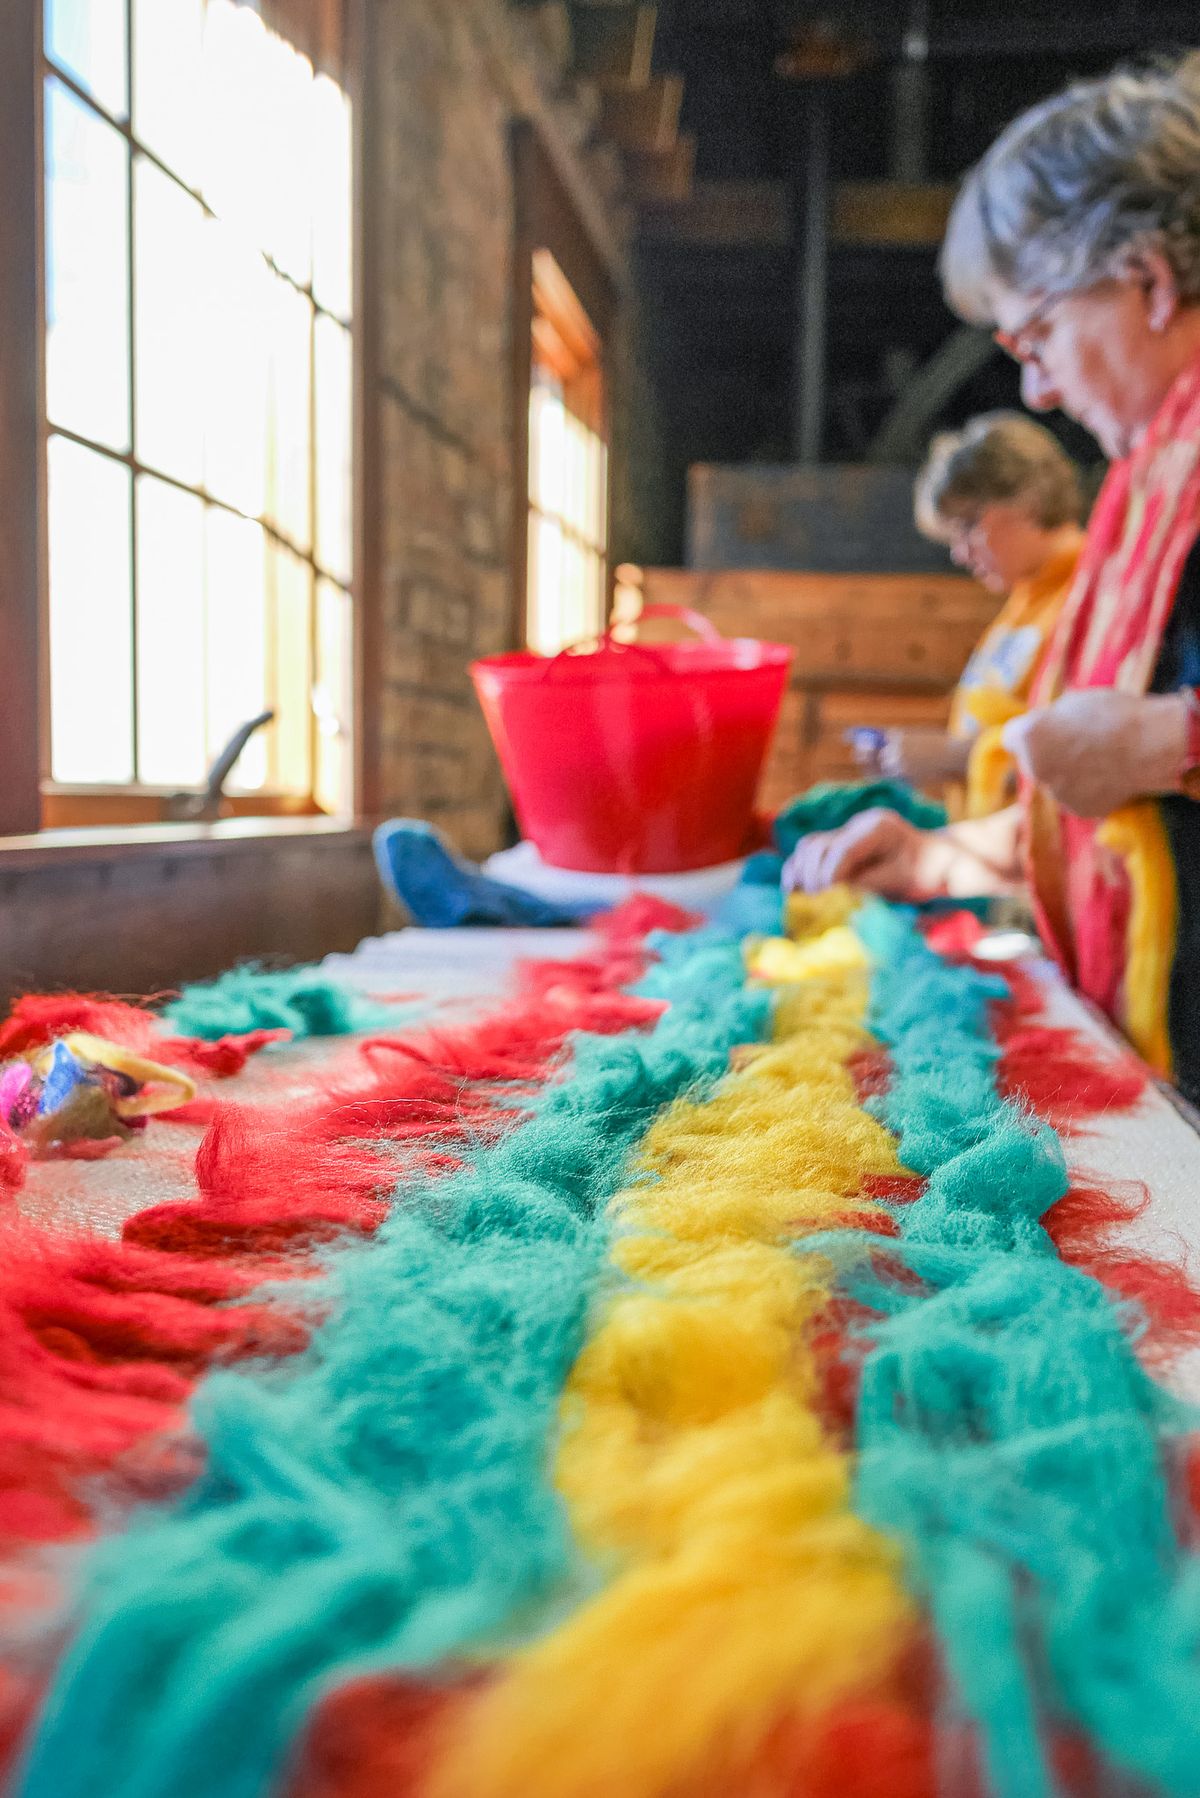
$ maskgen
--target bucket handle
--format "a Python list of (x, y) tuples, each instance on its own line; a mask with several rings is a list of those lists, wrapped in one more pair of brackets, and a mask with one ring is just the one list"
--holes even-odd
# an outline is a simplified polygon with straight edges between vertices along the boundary
[[(609, 629), (600, 634), (581, 638), (566, 646), (550, 659), (541, 673), (543, 679), (549, 677), (564, 658), (572, 657), (587, 643), (595, 642), (599, 650), (639, 654), (649, 658), (660, 673), (670, 672), (657, 646), (617, 639)], [(687, 624), (702, 640), (709, 642), (724, 642), (723, 636), (709, 618), (689, 607), (671, 603), (653, 602), (643, 606), (637, 622), (648, 617), (672, 618)]]
[(724, 642), (722, 634), (709, 618), (688, 606), (662, 602), (653, 602), (643, 606), (639, 615), (639, 620), (653, 617), (672, 618), (687, 624), (699, 637), (709, 642)]
[(595, 642), (599, 651), (611, 651), (647, 658), (659, 674), (668, 673), (669, 669), (663, 657), (654, 646), (635, 643), (628, 643), (614, 637), (610, 630), (598, 635), (578, 639), (547, 660), (545, 665), (539, 672), (539, 677), (544, 680), (549, 679), (561, 664), (574, 659), (584, 645)]

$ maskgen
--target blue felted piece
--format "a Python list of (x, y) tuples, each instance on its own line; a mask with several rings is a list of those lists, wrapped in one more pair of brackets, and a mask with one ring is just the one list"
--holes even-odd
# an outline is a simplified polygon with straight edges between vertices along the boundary
[(56, 1042), (52, 1049), (50, 1066), (46, 1073), (39, 1105), (39, 1115), (46, 1116), (60, 1109), (67, 1101), (71, 1093), (88, 1079), (88, 1072), (63, 1042)]
[(416, 925), (427, 928), (482, 927), (558, 927), (582, 924), (608, 907), (599, 901), (551, 902), (483, 874), (478, 867), (457, 854), (434, 827), (425, 821), (400, 819), (378, 826), (373, 839), (376, 862), (384, 885), (408, 911)]

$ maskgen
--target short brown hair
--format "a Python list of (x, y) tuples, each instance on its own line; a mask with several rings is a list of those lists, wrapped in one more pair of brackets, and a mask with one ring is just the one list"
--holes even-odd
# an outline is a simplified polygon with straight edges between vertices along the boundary
[(997, 501), (1024, 503), (1035, 523), (1048, 530), (1081, 520), (1084, 500), (1075, 466), (1049, 431), (1021, 412), (999, 410), (972, 418), (960, 431), (943, 433), (933, 439), (915, 485), (915, 519), (921, 532), (934, 540), (946, 541), (949, 523)]

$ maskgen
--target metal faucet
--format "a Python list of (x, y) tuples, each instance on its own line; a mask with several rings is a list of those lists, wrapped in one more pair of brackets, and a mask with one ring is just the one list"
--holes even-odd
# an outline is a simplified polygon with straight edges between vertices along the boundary
[(222, 815), (225, 784), (251, 737), (258, 730), (273, 722), (276, 712), (269, 708), (242, 725), (234, 733), (209, 768), (203, 790), (198, 792), (177, 792), (166, 800), (166, 816), (173, 821), (211, 822), (219, 820)]

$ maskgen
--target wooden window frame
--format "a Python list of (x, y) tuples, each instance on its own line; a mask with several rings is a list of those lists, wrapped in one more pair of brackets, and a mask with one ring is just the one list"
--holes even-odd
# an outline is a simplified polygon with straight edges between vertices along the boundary
[[(124, 846), (131, 825), (164, 820), (168, 790), (136, 784), (80, 787), (50, 782), (46, 467), (44, 235), (43, 0), (5, 0), (0, 7), (0, 168), (4, 169), (5, 203), (0, 210), (0, 619), (3, 630), (0, 687), (0, 839), (24, 838), (63, 827), (97, 823), (94, 844), (111, 828), (114, 851)], [(372, 83), (374, 22), (371, 0), (347, 0), (347, 88), (353, 109), (352, 484), (354, 568), (350, 584), (354, 701), (352, 756), (354, 816), (374, 814), (378, 777), (373, 738), (380, 626), (376, 383), (378, 314), (373, 275), (373, 234), (369, 227), (376, 145)], [(235, 818), (309, 818), (319, 828), (343, 822), (318, 812), (311, 798), (258, 794), (231, 796), (228, 809)]]
[(42, 561), (40, 537), (44, 500), (40, 453), (39, 340), (43, 311), (41, 271), (38, 257), (41, 168), (42, 164), (37, 87), (41, 9), (36, 0), (10, 0), (0, 8), (0, 169), (4, 169), (5, 203), (0, 209), (0, 580), (3, 584), (3, 687), (0, 699), (0, 834), (13, 835), (38, 831), (41, 820), (40, 775), (41, 765), (40, 586)]
[(619, 292), (589, 234), (587, 226), (556, 171), (533, 121), (523, 117), (512, 125), (510, 141), (515, 203), (512, 371), (511, 394), (513, 429), (513, 508), (511, 554), (514, 588), (509, 640), (524, 648), (528, 622), (529, 412), (533, 375), (533, 349), (535, 260), (538, 250), (546, 250), (571, 287), (598, 340), (602, 378), (602, 435), (609, 448), (607, 463), (607, 576), (610, 600), (613, 577), (611, 538), (614, 485), (611, 428), (612, 361), (619, 304)]

